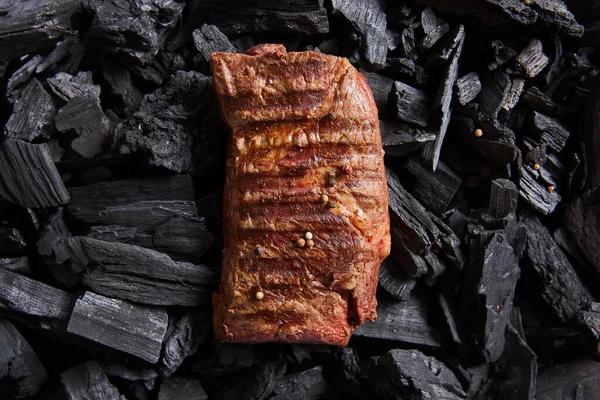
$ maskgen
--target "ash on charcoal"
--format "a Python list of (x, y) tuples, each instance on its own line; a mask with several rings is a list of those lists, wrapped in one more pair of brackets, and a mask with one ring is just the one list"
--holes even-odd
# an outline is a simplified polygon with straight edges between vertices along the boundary
[(427, 356), (417, 350), (405, 350), (396, 349), (388, 351), (384, 356), (372, 357), (369, 369), (369, 376), (374, 385), (378, 398), (385, 399), (399, 399), (403, 398), (420, 399), (466, 399), (467, 397), (460, 383), (453, 372), (445, 364), (433, 357)]
[(60, 377), (64, 390), (65, 394), (69, 400), (75, 400), (93, 398), (111, 400), (121, 400), (123, 399), (116, 387), (111, 384), (101, 366), (94, 360), (81, 364), (62, 373)]
[(32, 279), (2, 268), (0, 272), (0, 311), (10, 316), (23, 320), (31, 325), (47, 329), (58, 329), (69, 317), (74, 300), (74, 296), (69, 293)]
[(167, 256), (157, 251), (123, 243), (106, 242), (90, 238), (80, 237), (80, 242), (84, 252), (89, 261), (89, 266), (83, 277), (83, 284), (96, 292), (110, 297), (127, 300), (138, 303), (154, 305), (167, 305), (198, 306), (210, 300), (210, 295), (219, 282), (219, 274), (206, 266), (174, 261)]
[(173, 377), (162, 381), (158, 395), (158, 400), (187, 400), (191, 399), (198, 400), (207, 400), (208, 397), (199, 379), (189, 377)]
[(132, 117), (118, 125), (115, 130), (116, 146), (122, 154), (127, 154), (139, 152), (147, 156), (151, 165), (162, 167), (180, 173), (190, 171), (192, 164), (192, 153), (194, 140), (198, 133), (198, 124), (196, 120), (200, 111), (208, 101), (210, 97), (211, 78), (197, 72), (192, 71), (188, 72), (178, 71), (172, 75), (166, 85), (143, 97), (139, 110), (134, 113)]
[(371, 89), (376, 104), (380, 115), (384, 113), (387, 108), (388, 100), (391, 92), (394, 85), (394, 80), (377, 73), (365, 71), (360, 72), (366, 77), (368, 85)]
[(282, 378), (286, 371), (286, 363), (281, 357), (276, 361), (265, 362), (252, 369), (250, 372), (240, 379), (234, 384), (220, 390), (214, 396), (215, 400), (237, 399), (244, 400), (248, 400), (252, 399), (259, 400), (263, 400), (268, 398)]
[(509, 46), (505, 45), (501, 40), (495, 40), (490, 43), (491, 51), (491, 55), (492, 59), (488, 65), (488, 71), (494, 71), (501, 67), (508, 61), (512, 59), (517, 53), (514, 49)]
[(420, 159), (413, 157), (406, 162), (406, 169), (413, 177), (416, 183), (411, 194), (430, 211), (437, 215), (441, 214), (446, 210), (456, 194), (462, 183), (462, 178), (448, 166), (444, 162), (439, 162), (438, 167), (435, 172), (430, 171), (423, 163)]
[(71, 215), (81, 221), (92, 224), (104, 224), (104, 210), (108, 207), (114, 207), (144, 201), (172, 200), (193, 201), (196, 195), (191, 177), (187, 175), (170, 175), (172, 176), (141, 179), (130, 179), (107, 182), (101, 182), (85, 186), (68, 188), (71, 198), (68, 209)]
[(472, 72), (457, 79), (456, 83), (457, 95), (458, 100), (461, 105), (465, 105), (475, 99), (481, 90), (481, 83), (478, 75), (476, 72)]
[(423, 53), (432, 48), (450, 29), (449, 25), (443, 20), (436, 16), (431, 7), (426, 7), (421, 14), (421, 25), (426, 36), (418, 43), (417, 48), (419, 52)]
[(536, 390), (536, 398), (539, 400), (551, 400), (559, 398), (564, 398), (567, 393), (570, 399), (580, 399), (595, 398), (600, 392), (600, 363), (589, 359), (582, 359), (554, 366), (540, 371), (538, 376)]
[(46, 81), (54, 94), (66, 102), (69, 102), (73, 99), (79, 97), (86, 97), (99, 100), (101, 88), (93, 83), (92, 73), (88, 71), (81, 71), (74, 76), (64, 72), (60, 72)]
[(216, 52), (225, 52), (234, 53), (238, 51), (231, 43), (225, 34), (222, 33), (216, 26), (212, 25), (202, 24), (201, 27), (193, 31), (193, 38), (194, 44), (199, 53), (197, 61), (206, 62), (210, 61), (211, 53)]
[(29, 144), (16, 139), (8, 139), (0, 143), (0, 195), (12, 203), (25, 207), (39, 208), (60, 206), (69, 202), (69, 195), (52, 159), (48, 146), (44, 144)]
[(13, 113), (7, 122), (4, 128), (4, 133), (7, 137), (29, 141), (32, 141), (37, 138), (50, 138), (54, 131), (53, 119), (57, 112), (52, 96), (47, 92), (39, 81), (34, 78), (29, 83), (21, 92), (19, 97), (14, 104)]
[(428, 317), (427, 298), (420, 296), (414, 295), (407, 301), (400, 302), (387, 300), (383, 298), (379, 298), (377, 307), (378, 319), (372, 322), (366, 322), (355, 330), (354, 336), (366, 338), (390, 340), (409, 344), (436, 348), (441, 346), (440, 337), (438, 330), (429, 324)]
[(543, 47), (542, 42), (538, 39), (532, 39), (522, 52), (516, 57), (515, 64), (515, 68), (516, 72), (526, 76), (526, 77), (533, 78), (539, 74), (548, 64), (550, 60), (543, 51)]
[(378, 284), (383, 290), (398, 300), (406, 301), (409, 300), (411, 292), (417, 283), (416, 279), (408, 276), (394, 260), (390, 256), (381, 263), (379, 271), (379, 279)]
[(442, 43), (438, 44), (431, 53), (425, 63), (425, 67), (430, 68), (436, 68), (448, 62), (457, 49), (461, 46), (465, 36), (465, 28), (462, 24), (453, 29), (448, 38)]
[(269, 399), (276, 400), (318, 400), (327, 395), (331, 388), (325, 379), (323, 374), (323, 370), (321, 366), (317, 366), (307, 370), (291, 374), (284, 376), (274, 388), (272, 393)]
[(31, 272), (29, 260), (27, 257), (23, 256), (24, 257), (12, 258), (0, 258), (0, 267), (7, 270), (18, 274), (27, 276), (31, 275)]
[(11, 395), (18, 399), (29, 398), (39, 393), (45, 385), (48, 376), (46, 370), (31, 347), (25, 339), (13, 325), (7, 320), (0, 316), (0, 380), (7, 380), (9, 384)]
[(481, 80), (482, 88), (478, 96), (478, 100), (480, 105), (480, 111), (485, 118), (497, 118), (499, 111), (506, 102), (511, 89), (511, 80), (507, 74), (501, 71), (484, 74)]
[(415, 128), (406, 123), (397, 121), (380, 120), (380, 127), (382, 138), (382, 143), (385, 154), (400, 157), (404, 157), (420, 149), (424, 144), (435, 140), (435, 134), (429, 133), (422, 129)]
[(392, 92), (396, 110), (395, 115), (397, 119), (425, 128), (427, 125), (431, 108), (431, 101), (428, 95), (424, 91), (410, 86), (399, 81), (396, 81)]
[(49, 47), (59, 41), (66, 32), (72, 32), (71, 17), (80, 10), (81, 0), (67, 0), (63, 1), (43, 0), (34, 0), (25, 2), (17, 1), (10, 1), (2, 3), (2, 12), (0, 16), (0, 59), (9, 60), (15, 57)]
[(156, 363), (160, 358), (162, 343), (166, 333), (168, 322), (168, 316), (164, 309), (158, 308), (151, 308), (132, 304), (121, 300), (113, 299), (90, 292), (85, 292), (83, 296), (76, 301), (67, 328), (68, 332), (135, 356), (152, 363)]

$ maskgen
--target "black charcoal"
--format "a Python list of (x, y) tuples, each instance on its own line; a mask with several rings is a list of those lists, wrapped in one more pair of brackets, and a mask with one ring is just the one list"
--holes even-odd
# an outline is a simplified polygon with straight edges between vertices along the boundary
[(27, 60), (20, 68), (16, 70), (8, 80), (6, 90), (6, 92), (9, 97), (9, 101), (13, 102), (17, 99), (14, 98), (20, 94), (20, 90), (15, 90), (22, 84), (29, 81), (34, 74), (36, 69), (43, 61), (46, 58), (40, 55), (36, 55), (29, 58), (24, 58)]
[(554, 186), (554, 182), (540, 174), (540, 171), (536, 171), (532, 166), (521, 164), (518, 169), (519, 171), (519, 191), (520, 197), (526, 201), (537, 211), (545, 215), (551, 214), (562, 199)]
[(21, 231), (13, 227), (6, 221), (0, 221), (0, 251), (3, 255), (10, 256), (19, 256), (23, 254), (27, 246), (27, 242), (24, 237)]
[(518, 190), (516, 186), (512, 181), (505, 179), (496, 179), (492, 181), (491, 187), (489, 204), (487, 210), (490, 216), (497, 218), (503, 218), (512, 213), (516, 213), (518, 198)]
[(195, 47), (199, 52), (200, 60), (204, 62), (209, 62), (212, 52), (227, 52), (234, 53), (238, 51), (231, 43), (225, 34), (222, 33), (216, 26), (204, 24), (201, 27), (193, 31), (193, 39)]
[(158, 308), (150, 308), (132, 304), (127, 302), (98, 295), (87, 291), (81, 298), (76, 301), (67, 329), (68, 332), (138, 357), (151, 363), (155, 363), (159, 360), (162, 347), (162, 342), (166, 333), (168, 322), (168, 316), (164, 309)]
[(530, 78), (537, 76), (548, 64), (550, 60), (543, 51), (542, 41), (536, 39), (532, 39), (522, 52), (515, 58), (515, 68), (516, 72)]
[(269, 399), (276, 400), (319, 400), (326, 396), (331, 387), (325, 379), (321, 365), (307, 370), (290, 374), (283, 377), (275, 387)]
[[(513, 310), (513, 320), (508, 326), (506, 332), (506, 344), (501, 364), (507, 378), (501, 387), (502, 392), (506, 398), (524, 400), (531, 400), (535, 398), (535, 390), (538, 367), (536, 355), (528, 345), (524, 334), (519, 311), (515, 308)], [(514, 317), (517, 313), (517, 318)]]
[(424, 52), (432, 48), (450, 29), (449, 25), (444, 21), (436, 16), (432, 8), (430, 7), (426, 7), (421, 14), (421, 23), (425, 36), (418, 44), (417, 47), (420, 52)]
[(546, 116), (538, 112), (534, 112), (531, 119), (532, 125), (535, 131), (539, 136), (540, 139), (556, 152), (561, 152), (570, 136), (570, 132), (557, 120)]
[(516, 51), (499, 40), (495, 40), (491, 42), (491, 53), (492, 59), (488, 65), (488, 71), (494, 71), (503, 65), (517, 54)]
[(44, 144), (29, 144), (16, 139), (8, 139), (0, 143), (0, 195), (9, 201), (20, 206), (38, 208), (59, 206), (69, 202), (69, 195), (52, 159), (48, 146)]
[(123, 399), (116, 387), (111, 384), (101, 366), (94, 360), (81, 364), (62, 373), (60, 377), (64, 390), (65, 394), (69, 400), (90, 399), (115, 400), (119, 400)]
[(31, 275), (31, 272), (29, 260), (27, 257), (19, 257), (17, 258), (0, 258), (0, 268), (1, 268), (26, 276)]
[(600, 237), (599, 228), (596, 220), (599, 213), (600, 201), (600, 187), (596, 189), (586, 192), (567, 206), (564, 219), (564, 225), (574, 241), (578, 246), (589, 262), (595, 267), (597, 271), (600, 271), (600, 252), (597, 251), (600, 246)]
[(7, 137), (32, 141), (37, 138), (50, 138), (54, 131), (53, 119), (57, 111), (52, 96), (48, 94), (40, 82), (34, 78), (29, 83), (21, 92), (19, 98), (15, 101), (14, 106), (13, 113), (7, 122), (4, 128), (4, 133)]
[(476, 72), (472, 72), (457, 79), (456, 83), (457, 95), (458, 100), (461, 105), (465, 105), (475, 99), (481, 90), (481, 83), (478, 75)]
[(101, 182), (85, 186), (68, 188), (71, 198), (68, 208), (70, 214), (81, 221), (93, 224), (104, 224), (103, 212), (106, 208), (144, 201), (173, 200), (190, 201), (195, 199), (195, 193), (191, 177), (187, 175), (170, 175), (172, 176), (141, 179), (131, 179), (108, 182)]
[(355, 330), (354, 336), (375, 339), (380, 339), (401, 342), (414, 345), (436, 348), (441, 346), (440, 335), (439, 331), (429, 323), (428, 317), (427, 298), (413, 293), (409, 300), (400, 302), (387, 300), (383, 298), (378, 299), (378, 304), (377, 308), (378, 318), (372, 322), (366, 322)]
[(41, 391), (45, 384), (48, 376), (45, 369), (35, 353), (23, 336), (19, 332), (9, 321), (0, 316), (0, 381), (8, 380), (10, 393), (9, 397), (19, 399), (30, 398), (36, 395)]
[(125, 115), (130, 116), (132, 112), (138, 109), (143, 96), (133, 82), (130, 71), (123, 64), (107, 58), (100, 58), (100, 66), (102, 70), (102, 75), (107, 82), (110, 88), (110, 92), (118, 99), (123, 106)]
[(394, 260), (390, 256), (381, 263), (379, 271), (379, 277), (378, 284), (383, 290), (398, 300), (407, 301), (410, 297), (411, 292), (417, 283), (416, 279), (408, 276)]
[(516, 106), (520, 99), (524, 89), (525, 85), (525, 79), (516, 77), (512, 81), (511, 88), (501, 107), (505, 111), (507, 112), (511, 110)]
[(22, 319), (32, 325), (47, 329), (59, 328), (69, 317), (74, 298), (70, 293), (55, 288), (46, 284), (4, 269), (0, 267), (0, 310), (9, 315)]
[(531, 6), (537, 13), (540, 21), (554, 27), (570, 36), (577, 37), (582, 37), (584, 33), (584, 27), (577, 22), (574, 15), (568, 9), (564, 1), (560, 0), (530, 0)]
[(127, 154), (139, 152), (147, 156), (151, 165), (162, 167), (179, 173), (187, 172), (191, 169), (193, 144), (199, 128), (196, 120), (200, 111), (208, 101), (210, 97), (211, 78), (194, 71), (179, 71), (172, 75), (166, 85), (143, 97), (139, 110), (134, 113), (132, 117), (117, 126), (115, 132), (117, 139), (116, 146), (122, 154)]
[(90, 97), (99, 100), (101, 90), (99, 85), (94, 85), (92, 78), (92, 73), (88, 71), (83, 72), (83, 71), (74, 76), (67, 73), (61, 72), (46, 80), (52, 92), (66, 102), (68, 102), (77, 97)]
[(554, 102), (551, 98), (547, 96), (536, 87), (532, 86), (526, 90), (523, 94), (522, 99), (522, 103), (526, 105), (530, 109), (552, 117), (560, 116), (566, 113), (566, 110)]
[(408, 160), (406, 164), (407, 171), (412, 175), (416, 183), (411, 193), (414, 197), (430, 211), (437, 215), (442, 214), (448, 207), (456, 194), (462, 183), (462, 178), (447, 165), (440, 161), (434, 173), (423, 164), (422, 160), (413, 157)]
[(511, 81), (509, 77), (506, 73), (500, 71), (484, 74), (481, 79), (482, 89), (479, 94), (478, 99), (480, 106), (480, 110), (484, 117), (491, 118), (496, 118), (503, 104), (505, 104), (511, 89)]
[(286, 362), (281, 358), (276, 361), (265, 362), (255, 368), (246, 374), (234, 384), (227, 387), (216, 393), (213, 398), (216, 400), (237, 399), (242, 400), (263, 400), (267, 399), (279, 382), (286, 371)]
[(373, 381), (378, 398), (387, 399), (444, 399), (451, 400), (466, 399), (467, 397), (461, 385), (454, 372), (443, 363), (435, 358), (428, 356), (417, 350), (405, 350), (395, 349), (389, 351), (383, 356), (372, 358), (369, 370), (369, 378)]
[(180, 317), (172, 318), (164, 340), (163, 352), (159, 364), (158, 369), (163, 377), (168, 377), (173, 374), (187, 357), (193, 355), (198, 349), (210, 331), (210, 318), (204, 313), (200, 311), (191, 311)]
[(394, 80), (377, 73), (364, 71), (360, 72), (366, 77), (368, 85), (371, 89), (376, 104), (380, 115), (384, 113), (387, 107), (388, 100), (391, 92), (394, 85)]
[(158, 400), (208, 400), (208, 397), (199, 379), (188, 377), (173, 377), (162, 381), (158, 395)]
[(591, 303), (587, 309), (581, 311), (578, 317), (578, 321), (580, 325), (585, 327), (590, 347), (590, 349), (596, 356), (600, 355), (600, 342), (597, 340), (600, 336), (600, 303)]
[(600, 154), (600, 137), (597, 133), (600, 128), (600, 77), (596, 77), (589, 85), (590, 91), (587, 97), (585, 105), (585, 110), (583, 116), (583, 125), (581, 131), (581, 139), (585, 146), (585, 167), (587, 175), (586, 184), (586, 188), (590, 190), (594, 189), (600, 185), (600, 157), (597, 156)]
[(108, 377), (116, 377), (129, 382), (138, 383), (148, 390), (153, 390), (156, 384), (156, 382), (159, 376), (157, 372), (152, 368), (148, 367), (140, 367), (128, 364), (124, 362), (116, 362), (103, 362), (102, 367)]
[(428, 121), (431, 108), (431, 101), (426, 92), (412, 87), (400, 81), (396, 81), (392, 92), (396, 111), (395, 115), (397, 119), (426, 128)]
[(449, 294), (444, 292), (439, 292), (437, 295), (437, 302), (442, 313), (444, 317), (444, 320), (453, 342), (458, 345), (463, 344), (462, 333), (462, 325), (459, 329), (459, 321), (458, 314), (456, 309), (453, 305)]
[(427, 133), (424, 129), (415, 128), (406, 123), (397, 121), (380, 120), (380, 127), (382, 138), (382, 144), (386, 155), (402, 157), (414, 152), (420, 148), (426, 143), (435, 140), (435, 135), (431, 133)]
[(409, 59), (400, 57), (388, 57), (386, 64), (386, 73), (396, 79), (403, 81), (405, 81), (422, 86), (427, 84), (428, 80), (428, 73), (424, 68), (413, 61)]
[(558, 398), (577, 399), (592, 399), (596, 397), (600, 394), (600, 363), (589, 359), (581, 359), (554, 366), (540, 371), (538, 376), (536, 390), (536, 398), (539, 400), (553, 400)]
[(449, 38), (435, 48), (429, 56), (425, 64), (425, 67), (430, 68), (436, 68), (444, 64), (449, 61), (455, 50), (461, 46), (465, 36), (465, 28), (463, 25), (459, 25), (450, 33)]
[(401, 39), (403, 54), (405, 58), (416, 62), (419, 58), (418, 54), (416, 51), (415, 36), (414, 29), (410, 28), (405, 28), (401, 34)]
[(53, 66), (55, 66), (60, 62), (66, 57), (73, 54), (73, 53), (83, 49), (83, 47), (76, 36), (67, 36), (65, 39), (57, 43), (55, 47), (48, 55), (36, 68), (36, 72), (38, 74), (47, 70)]

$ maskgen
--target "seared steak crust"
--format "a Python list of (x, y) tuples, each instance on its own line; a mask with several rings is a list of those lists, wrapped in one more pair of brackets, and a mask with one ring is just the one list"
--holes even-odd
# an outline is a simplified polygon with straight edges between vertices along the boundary
[[(222, 340), (238, 342), (259, 342), (263, 341), (346, 344), (354, 328), (368, 319), (376, 319), (376, 291), (379, 263), (390, 251), (388, 198), (377, 109), (365, 78), (345, 59), (314, 52), (287, 53), (281, 45), (258, 45), (244, 54), (214, 53), (211, 62), (214, 87), (220, 103), (222, 115), (232, 130), (229, 146), (224, 197), (224, 255), (222, 280), (218, 294), (213, 297), (215, 335)], [(298, 242), (307, 232), (312, 233), (312, 241)]]

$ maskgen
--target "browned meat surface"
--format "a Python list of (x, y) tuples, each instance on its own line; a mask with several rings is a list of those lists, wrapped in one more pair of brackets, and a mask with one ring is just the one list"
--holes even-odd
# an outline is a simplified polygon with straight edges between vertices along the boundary
[[(377, 111), (372, 94), (363, 76), (345, 59), (314, 52), (287, 53), (281, 45), (258, 45), (244, 54), (214, 53), (211, 62), (215, 90), (220, 102), (222, 115), (232, 130), (229, 146), (224, 201), (224, 236), (225, 242), (222, 281), (219, 292), (213, 296), (215, 333), (221, 340), (239, 342), (261, 342), (265, 341), (346, 344), (355, 328), (366, 320), (376, 319), (376, 290), (379, 264), (390, 252), (388, 197)], [(313, 238), (302, 246), (297, 243), (308, 231)]]

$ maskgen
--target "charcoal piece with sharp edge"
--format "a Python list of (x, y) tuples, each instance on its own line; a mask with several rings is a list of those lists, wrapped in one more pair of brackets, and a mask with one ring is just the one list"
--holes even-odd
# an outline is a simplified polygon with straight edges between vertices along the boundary
[(126, 300), (138, 303), (156, 305), (170, 305), (197, 306), (210, 300), (210, 296), (219, 279), (218, 272), (213, 271), (207, 266), (175, 261), (163, 254), (157, 251), (127, 244), (100, 241), (95, 239), (79, 237), (83, 251), (89, 260), (89, 266), (83, 277), (83, 284), (98, 293), (111, 297)]
[(210, 322), (210, 318), (202, 311), (189, 311), (183, 315), (171, 319), (169, 327), (165, 336), (162, 355), (158, 364), (158, 370), (163, 377), (168, 377), (175, 373), (186, 358), (195, 354), (199, 347), (205, 339), (211, 329)]
[(263, 400), (267, 399), (277, 385), (281, 380), (286, 371), (286, 364), (284, 359), (280, 358), (275, 361), (270, 361), (264, 362), (254, 368), (246, 374), (234, 384), (222, 389), (214, 394), (214, 400), (225, 400), (230, 399), (249, 400), (253, 399), (258, 400)]
[(36, 246), (37, 251), (44, 259), (45, 263), (56, 280), (65, 287), (71, 288), (78, 284), (81, 280), (81, 274), (86, 269), (88, 262), (87, 258), (84, 253), (78, 240), (72, 236), (65, 222), (63, 208), (59, 208), (48, 220), (40, 233)]
[(202, 24), (201, 27), (193, 31), (193, 39), (195, 47), (199, 51), (198, 60), (205, 63), (210, 61), (210, 57), (213, 52), (237, 52), (237, 49), (231, 43), (225, 34), (223, 33), (215, 25)]
[(100, 58), (99, 63), (102, 71), (102, 75), (108, 84), (110, 89), (110, 93), (116, 97), (122, 106), (126, 116), (130, 116), (134, 111), (138, 109), (142, 98), (142, 94), (133, 82), (130, 70), (121, 63), (107, 58)]
[(425, 36), (417, 45), (418, 50), (422, 53), (432, 48), (450, 29), (449, 25), (443, 20), (437, 17), (431, 7), (426, 7), (421, 14), (421, 23)]
[(55, 120), (56, 127), (61, 133), (69, 132), (73, 132), (78, 136), (71, 143), (71, 148), (77, 153), (84, 158), (91, 158), (103, 152), (111, 135), (111, 122), (104, 113), (100, 105), (100, 100), (96, 97), (73, 97), (65, 106), (58, 110)]
[(150, 165), (162, 167), (178, 173), (189, 172), (192, 166), (193, 143), (199, 129), (199, 125), (194, 122), (202, 108), (208, 103), (210, 96), (211, 78), (195, 71), (177, 71), (171, 76), (166, 84), (143, 98), (139, 109), (134, 113), (132, 117), (121, 123), (114, 129), (117, 142), (115, 146), (123, 155), (138, 152), (148, 157)]
[(62, 38), (65, 33), (72, 32), (71, 17), (80, 10), (81, 0), (68, 0), (62, 1), (44, 0), (24, 1), (5, 1), (2, 5), (2, 12), (0, 16), (0, 59), (7, 60), (48, 47), (51, 47)]
[[(567, 399), (580, 399), (595, 398), (600, 392), (600, 363), (590, 359), (579, 359), (547, 368), (539, 371), (536, 388), (536, 398), (539, 400), (553, 400), (558, 398)], [(570, 394), (568, 397), (564, 396)]]
[(538, 20), (563, 32), (572, 37), (581, 38), (584, 33), (584, 27), (577, 22), (574, 15), (569, 10), (563, 0), (530, 0), (531, 6), (538, 14)]
[(410, 86), (399, 81), (396, 81), (392, 92), (396, 110), (395, 115), (397, 119), (425, 128), (427, 125), (431, 108), (431, 101), (427, 93), (419, 89)]
[(517, 53), (514, 49), (506, 45), (500, 40), (493, 40), (490, 45), (491, 49), (491, 53), (492, 59), (488, 65), (488, 70), (493, 71), (504, 65), (507, 61), (511, 60)]
[(411, 193), (414, 197), (430, 211), (437, 215), (441, 215), (448, 207), (456, 194), (462, 183), (462, 178), (447, 165), (443, 162), (439, 162), (438, 167), (434, 172), (427, 168), (420, 159), (411, 156), (405, 164), (407, 171), (414, 177), (415, 185)]
[(122, 400), (123, 398), (116, 387), (110, 383), (103, 369), (97, 361), (93, 360), (76, 366), (70, 369), (65, 371), (59, 376), (66, 396), (69, 400), (88, 399), (96, 398), (106, 400)]
[(570, 136), (570, 132), (557, 120), (549, 117), (536, 111), (534, 111), (531, 119), (532, 127), (539, 136), (542, 142), (547, 143), (551, 149), (557, 152), (561, 152), (566, 144), (567, 141)]
[(529, 43), (515, 59), (515, 71), (518, 73), (530, 78), (533, 78), (539, 74), (548, 64), (550, 60), (543, 51), (543, 47), (542, 42), (538, 39), (531, 39)]
[(490, 197), (489, 203), (486, 211), (494, 218), (503, 218), (512, 213), (516, 213), (518, 198), (518, 188), (513, 182), (507, 179), (494, 179), (491, 184)]
[(48, 85), (54, 94), (66, 102), (68, 102), (74, 98), (79, 97), (88, 97), (97, 99), (99, 102), (101, 87), (93, 83), (92, 73), (89, 71), (80, 71), (74, 76), (64, 72), (60, 72), (53, 76), (47, 79)]
[(551, 98), (546, 95), (535, 86), (532, 86), (525, 90), (521, 99), (522, 103), (530, 109), (541, 113), (551, 117), (558, 117), (567, 113), (567, 110), (554, 102)]
[(133, 355), (151, 363), (156, 363), (160, 358), (163, 340), (166, 333), (168, 322), (168, 316), (165, 310), (161, 308), (151, 308), (132, 304), (121, 300), (113, 299), (90, 292), (85, 292), (83, 296), (75, 302), (67, 328), (68, 332), (126, 353)]
[(380, 74), (361, 70), (360, 72), (366, 77), (368, 85), (371, 89), (376, 104), (380, 115), (384, 114), (386, 110), (388, 101), (392, 88), (394, 84), (394, 80)]
[(600, 229), (596, 221), (600, 211), (600, 187), (585, 193), (571, 202), (567, 207), (564, 217), (564, 225), (574, 241), (590, 263), (594, 266), (597, 271), (600, 271), (600, 252), (597, 251), (600, 247)]
[(520, 197), (526, 201), (537, 211), (545, 215), (551, 214), (560, 202), (562, 198), (555, 188), (549, 190), (550, 186), (554, 186), (554, 182), (550, 179), (551, 177), (542, 175), (531, 166), (524, 164), (521, 160), (523, 156), (519, 155), (518, 175), (519, 193)]
[(380, 120), (380, 127), (382, 138), (382, 144), (386, 155), (401, 157), (408, 155), (418, 150), (426, 143), (435, 140), (435, 135), (431, 133), (427, 133), (424, 129), (415, 128), (404, 122), (396, 121)]
[(478, 96), (478, 101), (480, 105), (480, 111), (483, 116), (487, 118), (497, 118), (499, 112), (503, 104), (505, 104), (511, 89), (511, 80), (507, 74), (501, 71), (498, 71), (490, 73), (484, 74), (481, 79), (482, 88)]
[(0, 258), (0, 268), (8, 270), (18, 274), (27, 276), (31, 275), (31, 270), (29, 260), (27, 257), (23, 256), (24, 257), (12, 258)]
[(511, 111), (519, 102), (525, 86), (525, 79), (516, 77), (514, 77), (512, 81), (511, 88), (504, 102), (501, 107), (502, 110), (506, 112)]
[(369, 379), (374, 384), (377, 397), (383, 399), (427, 399), (432, 398), (448, 400), (466, 399), (467, 397), (459, 381), (453, 371), (442, 362), (417, 350), (408, 350), (395, 349), (388, 351), (385, 355), (372, 358), (369, 367)]
[(403, 30), (401, 34), (401, 40), (403, 55), (406, 58), (416, 62), (420, 59), (416, 50), (415, 35), (413, 28), (408, 27)]
[(482, 86), (480, 81), (479, 76), (476, 72), (471, 72), (457, 79), (456, 84), (458, 102), (463, 106), (475, 99), (481, 90)]
[(6, 139), (0, 145), (0, 195), (10, 202), (24, 207), (39, 208), (60, 206), (69, 202), (70, 197), (52, 159), (48, 146), (44, 144), (31, 144), (15, 139)]
[(27, 341), (19, 332), (12, 323), (0, 316), (0, 380), (7, 381), (10, 393), (8, 398), (14, 398), (18, 399), (31, 398), (39, 393), (45, 385), (48, 377), (47, 371)]
[(21, 89), (17, 90), (19, 86), (29, 81), (34, 74), (38, 66), (44, 61), (45, 57), (40, 55), (36, 55), (29, 58), (30, 59), (25, 58), (25, 63), (14, 72), (8, 80), (6, 88), (6, 93), (8, 98), (10, 102), (14, 102), (16, 100), (15, 97), (19, 95)]
[(283, 376), (279, 382), (274, 388), (272, 393), (269, 399), (276, 400), (318, 400), (323, 398), (331, 391), (331, 387), (324, 377), (322, 366), (318, 366), (299, 372), (297, 372)]
[(408, 276), (394, 260), (390, 256), (381, 263), (379, 273), (379, 279), (378, 284), (383, 290), (398, 300), (407, 301), (410, 297), (411, 292), (417, 283), (416, 279)]
[[(83, 45), (79, 41), (78, 37), (69, 35), (65, 37), (65, 39), (57, 43), (55, 47), (36, 68), (36, 73), (41, 73), (53, 67), (63, 70), (70, 68), (65, 65), (58, 65), (62, 60), (68, 56), (73, 56), (73, 54), (83, 49)], [(71, 62), (68, 59), (65, 64)]]
[(459, 325), (460, 322), (457, 311), (452, 302), (450, 295), (444, 291), (437, 293), (437, 303), (444, 317), (444, 321), (447, 327), (453, 342), (458, 345), (463, 344), (464, 327), (461, 325)]
[(430, 119), (434, 119), (435, 123), (435, 128), (433, 132), (437, 135), (434, 142), (425, 145), (422, 152), (422, 157), (430, 168), (434, 171), (436, 171), (441, 153), (441, 149), (450, 123), (452, 112), (451, 106), (453, 97), (454, 86), (458, 77), (459, 63), (464, 43), (465, 38), (464, 35), (459, 42), (446, 71), (442, 76), (436, 97), (433, 103), (433, 107)]
[(175, 377), (172, 377), (161, 382), (161, 385), (159, 390), (157, 400), (188, 400), (192, 399), (197, 400), (208, 400), (208, 397), (199, 379), (191, 377), (186, 377), (179, 376)]
[(425, 67), (430, 68), (436, 68), (448, 62), (455, 51), (461, 44), (465, 36), (465, 28), (462, 24), (453, 29), (448, 38), (443, 43), (439, 43), (437, 45), (429, 56), (425, 63)]
[(192, 180), (189, 175), (169, 175), (171, 176), (140, 179), (129, 179), (106, 182), (101, 182), (85, 186), (70, 187), (71, 201), (68, 207), (69, 213), (77, 219), (90, 224), (104, 224), (103, 213), (105, 208), (143, 201), (171, 200), (192, 201), (196, 198)]
[(441, 347), (440, 332), (429, 323), (427, 301), (427, 297), (413, 293), (409, 300), (400, 302), (379, 298), (377, 307), (378, 319), (372, 322), (368, 321), (355, 330), (354, 336), (365, 338), (386, 340), (433, 348)]
[(427, 85), (429, 77), (426, 69), (408, 58), (398, 57), (388, 57), (386, 62), (385, 71), (389, 76), (402, 81), (406, 81), (412, 84), (416, 84), (422, 86)]
[(69, 317), (74, 300), (74, 296), (69, 293), (32, 279), (0, 268), (0, 310), (17, 319), (21, 319), (32, 326), (48, 329), (59, 329)]
[(52, 97), (44, 88), (40, 82), (34, 78), (28, 84), (21, 92), (19, 98), (15, 101), (12, 115), (11, 115), (4, 128), (4, 133), (7, 137), (29, 141), (32, 141), (37, 138), (50, 138), (54, 132), (53, 119), (57, 112), (56, 106)]

